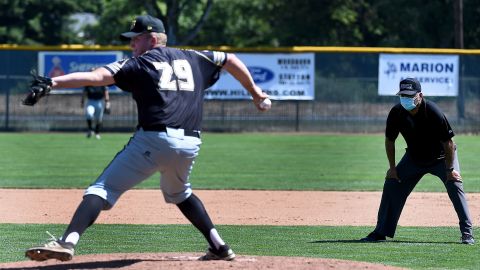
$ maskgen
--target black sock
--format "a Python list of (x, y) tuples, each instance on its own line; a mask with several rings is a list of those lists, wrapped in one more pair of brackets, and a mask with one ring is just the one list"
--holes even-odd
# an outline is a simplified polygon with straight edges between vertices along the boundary
[(96, 127), (95, 128), (95, 133), (98, 134), (99, 134), (99, 131), (101, 127), (101, 123), (97, 123)]
[(89, 131), (93, 130), (92, 125), (92, 120), (88, 119), (87, 122), (87, 126)]
[(181, 203), (177, 204), (178, 207), (187, 219), (204, 235), (208, 242), (211, 247), (216, 247), (210, 238), (210, 231), (215, 228), (208, 214), (205, 209), (203, 204), (197, 196), (192, 193), (189, 198)]
[(93, 224), (98, 217), (100, 213), (104, 207), (106, 203), (104, 199), (96, 195), (86, 195), (78, 207), (69, 225), (62, 238), (63, 241), (65, 241), (69, 234), (73, 232), (78, 233), (80, 237), (87, 228)]

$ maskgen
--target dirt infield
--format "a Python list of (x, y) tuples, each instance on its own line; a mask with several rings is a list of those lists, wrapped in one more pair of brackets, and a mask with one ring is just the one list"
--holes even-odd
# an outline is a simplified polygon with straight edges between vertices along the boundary
[(177, 254), (171, 253), (157, 253), (153, 254), (140, 253), (136, 254), (122, 254), (92, 255), (76, 256), (72, 261), (61, 263), (53, 261), (41, 262), (28, 262), (0, 264), (1, 269), (9, 270), (26, 269), (43, 269), (47, 270), (72, 269), (133, 269), (137, 270), (150, 269), (171, 269), (200, 270), (223, 269), (244, 269), (248, 270), (261, 269), (321, 270), (344, 269), (344, 270), (359, 269), (378, 270), (403, 269), (384, 265), (361, 262), (354, 262), (345, 260), (323, 259), (295, 257), (278, 257), (256, 256), (242, 256), (230, 262), (220, 261), (198, 261), (197, 258), (202, 254), (188, 253)]
[[(371, 226), (375, 225), (377, 212), (381, 196), (381, 192), (329, 192), (307, 191), (266, 191), (196, 190), (195, 194), (202, 200), (215, 224), (244, 225), (337, 225)], [(0, 223), (23, 223), (64, 224), (68, 223), (83, 195), (83, 190), (0, 189), (0, 212), (2, 216)], [(112, 210), (103, 212), (96, 223), (108, 224), (190, 224), (175, 206), (164, 202), (161, 192), (157, 190), (130, 190), (121, 198)], [(458, 221), (454, 209), (446, 193), (412, 193), (407, 202), (399, 222), (400, 226), (458, 226)], [(467, 194), (474, 225), (480, 223), (480, 194)]]
[[(215, 224), (246, 225), (340, 225), (371, 226), (375, 225), (378, 206), (381, 196), (381, 192), (325, 192), (303, 191), (215, 191), (197, 190), (195, 192), (203, 201)], [(4, 264), (0, 264), (1, 269), (106, 269), (113, 268), (136, 269), (303, 269), (399, 269), (382, 265), (338, 260), (308, 258), (239, 256), (235, 262), (201, 262), (195, 261), (200, 254), (145, 254), (111, 254), (76, 256), (72, 261), (64, 263), (50, 261), (41, 263), (28, 261)], [(54, 223), (64, 224), (68, 223), (83, 194), (83, 190), (41, 190), (19, 189), (0, 189), (0, 212), (2, 216), (0, 223)], [(165, 203), (159, 190), (131, 190), (124, 195), (113, 209), (102, 213), (97, 222), (107, 224), (189, 224), (176, 207)], [(403, 226), (458, 226), (458, 220), (446, 193), (412, 193), (405, 207), (399, 224)], [(480, 194), (467, 194), (474, 225), (480, 222)]]

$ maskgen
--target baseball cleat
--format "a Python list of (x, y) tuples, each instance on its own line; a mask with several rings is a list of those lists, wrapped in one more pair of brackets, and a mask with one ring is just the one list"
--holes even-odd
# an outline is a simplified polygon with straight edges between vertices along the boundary
[(473, 236), (471, 235), (462, 235), (461, 239), (461, 243), (464, 244), (470, 245), (474, 245), (475, 241)]
[(230, 261), (235, 259), (235, 253), (230, 249), (228, 245), (223, 245), (217, 250), (212, 249), (214, 248), (209, 248), (206, 254), (205, 255), (200, 257), (199, 260), (202, 261), (217, 260), (221, 260)]
[(386, 241), (386, 237), (377, 233), (378, 232), (373, 231), (368, 235), (360, 240), (360, 241), (365, 242), (382, 242)]
[(74, 254), (74, 249), (72, 244), (68, 243), (62, 243), (58, 241), (50, 241), (50, 242), (40, 247), (35, 247), (31, 248), (26, 251), (25, 256), (33, 260), (38, 261), (42, 261), (50, 259), (56, 259), (62, 261), (68, 261), (72, 259)]
[(74, 254), (74, 245), (71, 243), (67, 243), (60, 240), (56, 240), (56, 238), (52, 236), (52, 240), (44, 245), (45, 246), (34, 247), (26, 250), (25, 256), (35, 261), (44, 261), (50, 259), (56, 259), (62, 261), (68, 261), (72, 259)]

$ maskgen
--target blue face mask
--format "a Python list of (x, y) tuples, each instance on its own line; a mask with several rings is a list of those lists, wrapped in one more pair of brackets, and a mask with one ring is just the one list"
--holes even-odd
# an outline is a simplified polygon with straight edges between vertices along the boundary
[(409, 98), (411, 97), (400, 97), (400, 102), (403, 107), (408, 111), (414, 110), (416, 106), (415, 101), (415, 97)]

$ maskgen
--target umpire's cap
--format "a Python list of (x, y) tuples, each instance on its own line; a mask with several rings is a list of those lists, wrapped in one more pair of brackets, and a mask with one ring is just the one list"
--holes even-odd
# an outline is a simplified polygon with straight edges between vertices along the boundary
[(131, 24), (130, 31), (121, 34), (120, 39), (124, 40), (128, 40), (136, 36), (146, 32), (150, 32), (165, 33), (165, 29), (163, 24), (161, 20), (157, 18), (153, 17), (149, 15), (142, 15), (136, 17)]
[(400, 86), (399, 84), (400, 89), (398, 93), (395, 95), (414, 95), (419, 92), (421, 92), (421, 85), (419, 81), (415, 78), (407, 78), (405, 79), (400, 81)]

